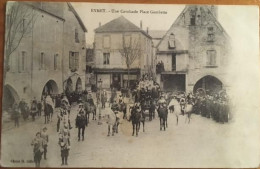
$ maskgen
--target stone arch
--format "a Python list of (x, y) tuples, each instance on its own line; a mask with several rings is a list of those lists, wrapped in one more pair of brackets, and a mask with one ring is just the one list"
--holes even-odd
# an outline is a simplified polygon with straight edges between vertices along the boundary
[(16, 91), (11, 85), (8, 84), (4, 86), (3, 95), (3, 102), (2, 109), (5, 110), (6, 110), (12, 107), (14, 103), (17, 103), (18, 104), (20, 99), (18, 93)]
[(49, 80), (44, 86), (43, 88), (42, 95), (46, 95), (45, 96), (49, 95), (58, 94), (59, 92), (57, 83), (53, 80)]
[(80, 77), (79, 76), (76, 82), (76, 86), (75, 91), (77, 92), (81, 92), (82, 90), (82, 81)]
[(193, 88), (193, 93), (196, 93), (197, 89), (200, 88), (204, 89), (207, 92), (205, 93), (212, 94), (217, 93), (223, 89), (223, 85), (222, 81), (215, 77), (216, 76), (207, 75), (205, 76), (204, 76), (198, 80), (195, 84)]

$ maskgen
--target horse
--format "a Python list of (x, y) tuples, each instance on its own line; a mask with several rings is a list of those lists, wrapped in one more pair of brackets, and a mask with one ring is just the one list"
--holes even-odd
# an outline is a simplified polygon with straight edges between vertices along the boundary
[(142, 121), (143, 125), (143, 132), (145, 131), (144, 128), (144, 124), (145, 126), (144, 121), (145, 121), (143, 117), (141, 116), (143, 116), (141, 111), (137, 110), (137, 108), (135, 107), (130, 107), (130, 109), (131, 115), (129, 121), (132, 121), (133, 131), (132, 136), (134, 136), (134, 132), (136, 131), (136, 136), (137, 138), (140, 127), (140, 124)]
[[(191, 115), (193, 108), (193, 104), (191, 103), (186, 103), (181, 105), (179, 104), (176, 99), (172, 99), (172, 101), (170, 103), (174, 100), (176, 100), (176, 101), (173, 101), (177, 104), (172, 105), (174, 106), (174, 110), (173, 112), (176, 116), (177, 123), (175, 124), (178, 125), (179, 114), (180, 115), (187, 115), (185, 119), (185, 124), (188, 119), (188, 123), (190, 123)], [(170, 108), (171, 106), (169, 106), (169, 110)]]
[(52, 121), (53, 112), (54, 110), (52, 106), (52, 105), (49, 104), (45, 102), (44, 105), (44, 112), (45, 120), (45, 124), (48, 123), (50, 122), (48, 121)]
[(166, 106), (165, 107), (163, 106), (159, 106), (158, 110), (157, 110), (159, 115), (160, 121), (160, 130), (162, 130), (162, 125), (164, 129), (165, 132), (166, 128), (167, 127), (168, 127), (167, 121), (168, 115), (168, 110)]

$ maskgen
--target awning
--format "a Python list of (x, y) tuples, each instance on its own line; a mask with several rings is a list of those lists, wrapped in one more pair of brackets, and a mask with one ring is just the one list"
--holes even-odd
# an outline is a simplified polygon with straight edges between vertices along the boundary
[(169, 75), (173, 74), (171, 75), (178, 74), (187, 74), (187, 71), (164, 71), (166, 72), (161, 72), (162, 76), (163, 75), (171, 74)]
[[(94, 68), (93, 69), (94, 73), (99, 74), (103, 73), (105, 74), (116, 73), (127, 74), (128, 72), (128, 70), (126, 69), (122, 69), (118, 68), (110, 69)], [(131, 74), (140, 74), (140, 69), (138, 68), (134, 69), (130, 69), (129, 72)]]

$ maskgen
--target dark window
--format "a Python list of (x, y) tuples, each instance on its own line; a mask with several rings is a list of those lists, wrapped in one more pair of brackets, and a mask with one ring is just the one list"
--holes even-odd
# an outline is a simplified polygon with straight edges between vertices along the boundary
[(172, 54), (172, 71), (176, 71), (176, 54)]
[(24, 51), (22, 51), (22, 54), (19, 60), (19, 62), (18, 66), (19, 72), (24, 72), (25, 70), (26, 63), (26, 59), (27, 53)]
[(57, 70), (58, 66), (58, 54), (55, 54), (54, 57), (54, 70)]
[(79, 43), (79, 39), (78, 30), (76, 27), (75, 32), (75, 42), (78, 43)]
[(45, 63), (45, 53), (43, 52), (41, 52), (40, 57), (40, 69), (44, 69)]
[(105, 65), (109, 65), (110, 63), (110, 53), (103, 53), (103, 64)]

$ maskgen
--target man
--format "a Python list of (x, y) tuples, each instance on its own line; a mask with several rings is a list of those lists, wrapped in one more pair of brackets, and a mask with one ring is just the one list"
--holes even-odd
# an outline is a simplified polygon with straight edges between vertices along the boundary
[(115, 111), (119, 111), (119, 107), (117, 103), (116, 104), (116, 100), (114, 100), (114, 102), (111, 107), (111, 108), (115, 113)]
[(35, 98), (35, 96), (33, 101), (32, 99), (31, 106), (31, 112), (32, 120), (35, 121), (35, 117), (37, 112), (38, 112), (37, 106), (37, 102)]
[(105, 108), (105, 104), (107, 100), (107, 93), (105, 89), (104, 89), (101, 94), (101, 98), (102, 108)]
[(76, 120), (76, 128), (78, 128), (78, 141), (80, 141), (80, 132), (82, 128), (82, 141), (84, 141), (84, 135), (86, 123), (87, 121), (83, 105), (81, 102), (79, 105), (79, 108), (77, 116), (75, 122)]
[(17, 104), (15, 103), (13, 107), (12, 117), (14, 121), (15, 125), (15, 127), (19, 127), (19, 122), (20, 114), (19, 109)]
[(60, 135), (59, 142), (59, 144), (61, 148), (61, 154), (62, 164), (60, 165), (68, 165), (68, 159), (70, 147), (70, 138), (68, 129), (63, 129), (63, 131)]
[(36, 136), (32, 141), (31, 145), (35, 148), (33, 148), (34, 157), (35, 167), (38, 167), (36, 168), (40, 167), (40, 162), (42, 158), (43, 148), (43, 141), (41, 137), (41, 133), (39, 131), (38, 133), (37, 131)]
[(48, 139), (47, 127), (44, 127), (42, 130), (41, 135), (42, 140), (43, 138), (43, 144), (44, 156), (44, 160), (48, 159), (47, 158), (46, 154), (47, 156), (47, 149), (49, 138)]

